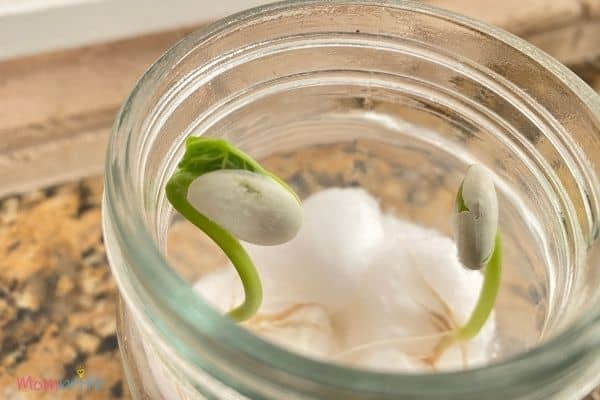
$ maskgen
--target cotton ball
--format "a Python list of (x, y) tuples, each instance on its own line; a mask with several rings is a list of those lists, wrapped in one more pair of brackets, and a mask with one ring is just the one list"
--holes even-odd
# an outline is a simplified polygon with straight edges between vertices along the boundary
[[(298, 303), (285, 296), (285, 291), (267, 279), (263, 284), (264, 288), (272, 295), (265, 299), (258, 313), (242, 325), (256, 334), (288, 349), (317, 358), (323, 358), (332, 353), (338, 348), (338, 343), (332, 328), (330, 318), (324, 307), (317, 304)], [(230, 266), (214, 272), (205, 276), (194, 285), (194, 289), (208, 302), (224, 314), (243, 302), (244, 296), (243, 289), (236, 271)]]
[[(435, 231), (387, 215), (382, 217), (376, 201), (362, 189), (329, 189), (312, 196), (304, 202), (305, 222), (297, 237), (284, 245), (267, 247), (244, 244), (259, 271), (263, 285), (264, 301), (259, 313), (244, 325), (258, 334), (289, 349), (318, 358), (335, 357), (336, 352), (351, 352), (353, 356), (343, 359), (352, 365), (377, 369), (392, 369), (397, 371), (454, 370), (483, 364), (489, 360), (495, 332), (493, 313), (478, 335), (468, 342), (453, 344), (436, 359), (432, 358), (441, 339), (466, 321), (476, 303), (482, 283), (482, 273), (468, 270), (459, 262), (454, 242)], [(236, 271), (230, 266), (219, 272), (206, 276), (196, 286), (197, 290), (223, 313), (243, 302), (243, 290)], [(364, 348), (355, 353), (351, 350), (357, 348)]]
[(327, 307), (331, 313), (346, 307), (351, 300), (351, 294), (357, 291), (362, 275), (369, 265), (376, 249), (383, 238), (380, 209), (376, 200), (361, 188), (332, 188), (314, 194), (303, 202), (304, 214), (304, 222), (297, 236), (291, 241), (280, 246), (263, 247), (247, 244), (245, 245), (260, 271), (262, 276), (267, 276), (285, 287), (289, 296), (299, 301), (319, 303)]
[(435, 361), (435, 369), (442, 371), (448, 371), (465, 369), (469, 364), (469, 359), (468, 361), (469, 354), (467, 347), (465, 343), (455, 343), (455, 344), (446, 349)]
[(308, 304), (289, 303), (276, 306), (272, 304), (269, 312), (262, 312), (257, 315), (247, 322), (246, 326), (254, 332), (278, 345), (310, 357), (319, 358), (325, 358), (336, 351), (338, 347), (329, 316), (324, 308), (316, 304)]
[(402, 241), (413, 240), (428, 240), (432, 235), (436, 236), (439, 235), (435, 230), (428, 229), (397, 217), (391, 214), (385, 214), (382, 218), (382, 226), (384, 230), (385, 241), (388, 243), (392, 240), (398, 240)]
[[(201, 297), (223, 314), (240, 305), (244, 301), (245, 295), (238, 273), (232, 265), (228, 265), (209, 274), (204, 275), (200, 280), (195, 283), (194, 288)], [(267, 277), (261, 277), (261, 281), (263, 288), (264, 297), (259, 312), (271, 310), (274, 306), (276, 308), (281, 304), (294, 302), (293, 298), (287, 295), (288, 292), (285, 287)]]
[[(432, 357), (439, 342), (459, 326), (465, 323), (477, 301), (482, 283), (481, 273), (465, 269), (458, 260), (456, 247), (452, 241), (436, 232), (386, 215), (382, 222), (385, 232), (385, 239), (371, 265), (364, 275), (364, 280), (351, 311), (340, 315), (338, 321), (344, 336), (344, 348), (350, 348), (380, 341), (394, 341), (392, 349), (403, 352), (414, 358)], [(480, 334), (469, 342), (461, 344), (466, 350), (464, 358), (457, 344), (441, 354), (434, 367), (438, 369), (452, 369), (463, 368), (463, 364), (482, 364), (489, 358), (489, 347), (493, 340), (495, 325), (492, 316)]]
[(455, 243), (450, 239), (437, 234), (430, 236), (427, 241), (414, 241), (414, 245), (410, 249), (410, 254), (414, 262), (415, 267), (423, 278), (430, 289), (434, 291), (438, 300), (438, 305), (450, 311), (453, 323), (460, 326), (466, 322), (477, 302), (483, 281), (481, 272), (467, 269), (459, 262)]
[(253, 262), (260, 276), (263, 287), (263, 305), (270, 303), (279, 303), (283, 301), (296, 302), (300, 303), (312, 301), (312, 298), (308, 298), (303, 289), (310, 282), (309, 278), (302, 280), (297, 277), (302, 277), (302, 270), (311, 268), (304, 265), (301, 252), (294, 240), (283, 245), (275, 246), (258, 246), (247, 243), (242, 243)]
[(450, 238), (443, 236), (439, 232), (400, 220), (392, 216), (384, 216), (383, 225), (385, 229), (386, 241), (395, 241), (397, 246), (405, 249), (405, 255), (408, 259), (406, 263), (414, 272), (426, 289), (415, 293), (415, 300), (429, 309), (441, 314), (449, 314), (454, 325), (460, 325), (466, 322), (477, 301), (483, 280), (481, 272), (466, 269), (459, 261), (455, 244)]
[(335, 188), (317, 193), (305, 200), (303, 204), (308, 215), (304, 223), (305, 229), (300, 233), (299, 241), (304, 249), (314, 251), (313, 256), (319, 265), (326, 265), (334, 269), (344, 268), (347, 275), (356, 276), (369, 265), (373, 251), (383, 238), (383, 229), (381, 223), (381, 215), (378, 203), (372, 196), (363, 189), (355, 188), (339, 189)]
[[(455, 243), (450, 239), (430, 230), (428, 241), (415, 240), (409, 251), (414, 267), (425, 282), (429, 290), (429, 300), (422, 298), (422, 302), (429, 304), (429, 308), (446, 317), (446, 322), (450, 324), (447, 328), (454, 329), (463, 325), (467, 322), (477, 302), (483, 282), (483, 277), (480, 271), (469, 270), (462, 265), (459, 260)], [(435, 367), (440, 370), (453, 370), (484, 364), (490, 358), (490, 350), (495, 333), (495, 321), (493, 313), (476, 337), (466, 342), (455, 344), (444, 352), (437, 361)]]
[(495, 329), (495, 320), (492, 314), (477, 336), (465, 342), (459, 342), (454, 344), (440, 355), (439, 359), (434, 363), (437, 370), (445, 371), (458, 370), (463, 369), (467, 367), (471, 368), (483, 365), (487, 363), (493, 355), (493, 351), (492, 347), (494, 343)]
[(346, 346), (353, 346), (360, 345), (374, 341), (395, 338), (408, 338), (436, 334), (438, 329), (427, 305), (432, 295), (424, 280), (413, 266), (406, 247), (410, 244), (392, 236), (386, 238), (386, 244), (381, 247), (370, 268), (365, 272), (362, 285), (359, 290), (356, 305), (339, 317), (345, 333), (345, 340)]
[(194, 290), (206, 301), (220, 312), (225, 313), (242, 303), (244, 299), (244, 291), (236, 271), (230, 266), (205, 275), (198, 281), (194, 284)]

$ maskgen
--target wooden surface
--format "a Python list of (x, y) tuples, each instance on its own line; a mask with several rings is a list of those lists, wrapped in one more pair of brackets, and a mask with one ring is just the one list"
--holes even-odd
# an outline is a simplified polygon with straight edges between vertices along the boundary
[(544, 50), (565, 64), (577, 64), (587, 59), (595, 57), (600, 51), (600, 0), (506, 0), (502, 1), (454, 0), (432, 0), (426, 2), (431, 4), (473, 17), (500, 27), (523, 38)]
[(26, 190), (101, 172), (108, 134), (117, 111), (136, 81), (163, 51), (188, 33), (189, 29), (177, 31), (77, 50), (33, 57), (0, 63), (0, 160), (0, 194)]

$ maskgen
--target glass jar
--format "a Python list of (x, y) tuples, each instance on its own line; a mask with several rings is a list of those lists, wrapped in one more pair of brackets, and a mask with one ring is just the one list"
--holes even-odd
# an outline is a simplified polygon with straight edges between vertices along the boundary
[[(185, 38), (159, 59), (142, 77), (117, 117), (108, 150), (103, 217), (106, 247), (121, 298), (118, 320), (120, 347), (133, 398), (172, 399), (572, 399), (581, 398), (600, 381), (600, 251), (599, 240), (600, 188), (600, 102), (597, 95), (571, 72), (538, 49), (501, 30), (470, 19), (421, 4), (398, 1), (341, 0), (337, 1), (294, 1), (269, 5), (234, 15)], [(499, 356), (495, 363), (478, 368), (433, 374), (391, 374), (350, 368), (305, 358), (264, 341), (220, 315), (195, 294), (190, 283), (222, 261), (206, 239), (175, 216), (164, 195), (164, 186), (182, 154), (184, 139), (191, 134), (226, 137), (290, 183), (302, 197), (327, 186), (361, 186), (379, 198), (383, 207), (399, 216), (448, 233), (454, 195), (467, 166), (476, 161), (489, 167), (495, 175), (501, 207), (501, 227), (505, 240), (505, 271), (496, 311), (499, 333)]]

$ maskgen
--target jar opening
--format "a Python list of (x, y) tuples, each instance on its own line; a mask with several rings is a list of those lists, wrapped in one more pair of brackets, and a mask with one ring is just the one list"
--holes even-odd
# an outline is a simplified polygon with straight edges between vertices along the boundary
[[(145, 330), (156, 332), (183, 364), (212, 369), (215, 376), (233, 377), (248, 391), (257, 382), (269, 381), (272, 390), (291, 383), (300, 394), (328, 388), (386, 396), (446, 393), (448, 398), (493, 387), (518, 393), (541, 376), (552, 377), (561, 366), (586, 362), (585, 350), (600, 343), (591, 333), (599, 320), (596, 289), (599, 281), (598, 234), (599, 197), (598, 172), (589, 160), (600, 152), (600, 105), (585, 85), (555, 61), (508, 34), (468, 19), (422, 5), (366, 1), (302, 2), (274, 4), (237, 15), (190, 36), (171, 50), (146, 73), (124, 106), (116, 122), (109, 149), (104, 220), (109, 257), (124, 300)], [(379, 198), (384, 210), (448, 234), (452, 199), (466, 165), (478, 161), (494, 171), (502, 207), (501, 226), (505, 236), (507, 274), (497, 311), (505, 340), (516, 350), (495, 364), (466, 371), (411, 376), (354, 370), (306, 359), (279, 349), (233, 325), (195, 295), (188, 282), (200, 277), (192, 251), (201, 248), (204, 238), (191, 234), (184, 224), (173, 224), (173, 214), (162, 192), (182, 152), (184, 139), (191, 134), (227, 138), (287, 180), (303, 197), (328, 186), (361, 186)], [(237, 366), (225, 362), (235, 357)], [(203, 260), (214, 266), (220, 261)]]

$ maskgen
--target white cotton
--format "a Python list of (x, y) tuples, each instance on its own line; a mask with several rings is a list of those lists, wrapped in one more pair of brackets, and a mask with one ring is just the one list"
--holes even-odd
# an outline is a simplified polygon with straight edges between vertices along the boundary
[[(410, 261), (405, 248), (396, 245), (396, 240), (383, 247), (370, 268), (364, 275), (362, 285), (356, 294), (357, 298), (354, 306), (341, 316), (342, 329), (346, 334), (342, 337), (347, 348), (380, 340), (392, 338), (400, 338), (434, 334), (437, 330), (434, 320), (429, 317), (427, 305), (431, 292), (417, 271), (409, 266)], [(418, 301), (425, 297), (425, 305)]]
[(410, 241), (415, 240), (426, 240), (433, 235), (439, 235), (438, 232), (412, 223), (406, 220), (400, 219), (393, 215), (389, 214), (384, 214), (381, 219), (384, 232), (385, 242), (382, 242), (382, 246), (388, 244), (394, 240)]
[(338, 351), (339, 346), (332, 327), (329, 315), (323, 306), (316, 304), (306, 304), (284, 303), (277, 306), (272, 305), (269, 312), (261, 312), (246, 323), (247, 327), (264, 338), (290, 350), (315, 358), (325, 359)]
[[(266, 339), (290, 350), (315, 358), (325, 358), (338, 350), (339, 346), (333, 331), (329, 315), (323, 306), (313, 303), (298, 303), (291, 300), (282, 300), (283, 296), (274, 301), (272, 296), (270, 301), (265, 299), (258, 314), (242, 325)], [(195, 284), (194, 288), (201, 296), (222, 313), (226, 312), (241, 304), (244, 298), (243, 290), (237, 274), (233, 268), (226, 268), (209, 274)]]
[[(481, 272), (468, 270), (459, 262), (455, 242), (439, 233), (389, 215), (382, 215), (377, 201), (362, 189), (341, 189), (333, 188), (317, 193), (304, 201), (304, 224), (295, 239), (283, 245), (266, 247), (244, 244), (260, 273), (264, 291), (264, 302), (258, 314), (242, 325), (268, 340), (305, 355), (362, 368), (409, 373), (461, 369), (489, 363), (495, 335), (495, 321), (493, 313), (477, 337), (465, 343), (454, 344), (440, 354), (435, 353), (441, 340), (466, 321), (476, 303), (483, 278)], [(206, 276), (195, 285), (196, 290), (223, 314), (243, 302), (242, 286), (232, 265)]]
[(483, 281), (483, 275), (478, 271), (468, 270), (459, 262), (455, 244), (452, 240), (430, 230), (430, 236), (427, 240), (415, 241), (411, 244), (407, 244), (414, 268), (419, 272), (419, 276), (423, 278), (433, 296), (421, 295), (423, 301), (428, 298), (433, 301), (431, 307), (435, 304), (438, 312), (443, 312), (446, 307), (451, 311), (450, 316), (455, 325), (461, 325), (465, 323), (476, 303), (479, 295), (479, 290)]
[(204, 276), (202, 279), (195, 283), (194, 288), (202, 297), (205, 300), (220, 312), (225, 313), (242, 303), (244, 299), (244, 293), (238, 274), (232, 266), (220, 269)]
[(494, 355), (494, 351), (493, 347), (495, 334), (495, 326), (493, 314), (476, 337), (466, 342), (456, 343), (440, 355), (439, 359), (435, 363), (436, 370), (444, 371), (457, 370), (482, 366), (489, 362)]
[[(466, 322), (477, 301), (483, 278), (480, 272), (465, 269), (458, 261), (456, 247), (451, 240), (434, 231), (388, 216), (384, 218), (385, 239), (372, 265), (365, 273), (361, 290), (357, 295), (356, 305), (348, 315), (341, 318), (343, 329), (346, 334), (342, 339), (347, 347), (397, 338), (397, 342), (378, 347), (389, 350), (418, 351), (415, 355), (426, 357), (431, 354), (439, 340), (428, 339), (433, 336), (448, 333)], [(478, 336), (466, 346), (467, 361), (476, 357), (487, 359), (494, 330), (494, 319), (490, 318)], [(463, 367), (463, 353), (450, 348), (440, 359), (431, 365), (436, 369), (458, 369)]]
[[(284, 287), (283, 291), (290, 297), (300, 302), (315, 302), (323, 305), (331, 312), (335, 312), (347, 306), (361, 283), (363, 273), (370, 265), (373, 257), (384, 236), (379, 206), (376, 200), (362, 189), (354, 188), (341, 189), (333, 188), (315, 194), (303, 201), (304, 215), (304, 222), (297, 236), (289, 242), (276, 247), (264, 247), (247, 244), (246, 246), (262, 276), (270, 278)], [(272, 295), (266, 291), (265, 296)]]

